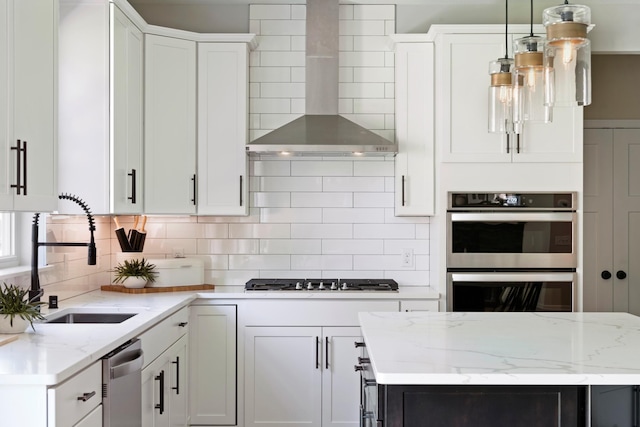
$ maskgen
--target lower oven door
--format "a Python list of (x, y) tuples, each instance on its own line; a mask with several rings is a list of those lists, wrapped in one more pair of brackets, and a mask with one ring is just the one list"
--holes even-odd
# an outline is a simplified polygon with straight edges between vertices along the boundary
[(447, 279), (447, 311), (483, 311), (487, 312), (516, 311), (570, 312), (575, 310), (575, 292), (576, 274), (572, 272), (466, 272), (462, 273), (450, 272)]

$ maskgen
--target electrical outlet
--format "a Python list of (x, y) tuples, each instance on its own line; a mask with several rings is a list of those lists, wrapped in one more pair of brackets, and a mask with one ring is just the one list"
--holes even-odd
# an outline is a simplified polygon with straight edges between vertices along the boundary
[(184, 258), (184, 248), (176, 247), (177, 248), (173, 248), (173, 257), (176, 258)]
[(401, 257), (401, 266), (406, 268), (411, 267), (413, 267), (413, 249), (409, 248), (406, 248), (402, 250)]

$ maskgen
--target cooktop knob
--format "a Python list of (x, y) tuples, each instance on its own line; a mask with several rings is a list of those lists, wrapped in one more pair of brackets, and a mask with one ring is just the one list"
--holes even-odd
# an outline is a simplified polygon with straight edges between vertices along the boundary
[(345, 281), (342, 285), (341, 289), (343, 290), (347, 290), (348, 289), (348, 285)]
[(308, 282), (307, 285), (307, 290), (313, 290), (313, 286), (311, 282)]
[(302, 284), (299, 282), (297, 282), (295, 286), (296, 291), (297, 290), (301, 290), (302, 288)]
[(337, 285), (336, 282), (332, 282), (330, 288), (331, 290), (335, 290), (337, 289)]
[(324, 290), (325, 288), (325, 286), (323, 282), (321, 281), (319, 284), (318, 289), (320, 290)]

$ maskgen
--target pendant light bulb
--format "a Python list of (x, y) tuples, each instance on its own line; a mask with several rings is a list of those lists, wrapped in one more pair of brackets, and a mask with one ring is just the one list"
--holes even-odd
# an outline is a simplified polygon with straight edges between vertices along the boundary
[(555, 90), (552, 98), (546, 99), (546, 105), (567, 106), (588, 106), (591, 102), (591, 63), (590, 42), (587, 36), (587, 30), (591, 22), (590, 8), (582, 5), (573, 5), (566, 2), (561, 5), (548, 8), (543, 11), (543, 23), (546, 29), (547, 39), (547, 48), (545, 52), (545, 60), (555, 68)]
[(513, 118), (513, 93), (512, 76), (514, 61), (508, 57), (508, 0), (505, 0), (505, 56), (494, 61), (491, 61), (489, 65), (489, 71), (491, 82), (489, 90), (489, 100), (488, 131), (491, 133), (514, 133)]

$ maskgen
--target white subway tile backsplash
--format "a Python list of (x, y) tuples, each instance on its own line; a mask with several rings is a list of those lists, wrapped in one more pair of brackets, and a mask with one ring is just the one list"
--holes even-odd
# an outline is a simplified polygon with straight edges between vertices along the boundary
[(340, 36), (339, 39), (339, 51), (353, 51), (354, 49), (354, 36)]
[(306, 112), (306, 108), (305, 101), (304, 99), (298, 99), (291, 99), (291, 113), (299, 114), (303, 114)]
[[(394, 99), (395, 97), (395, 84), (393, 83), (385, 83), (385, 98), (389, 98)], [(389, 127), (390, 129), (394, 129), (395, 124), (395, 117), (393, 117), (394, 121), (394, 122), (391, 122)]]
[(291, 224), (291, 238), (296, 239), (311, 239), (315, 238), (330, 239), (347, 239), (353, 237), (353, 224)]
[(354, 270), (387, 270), (393, 268), (399, 268), (401, 264), (401, 257), (398, 255), (353, 255), (353, 266)]
[(261, 67), (255, 66), (250, 68), (250, 80), (253, 82), (257, 82), (261, 83), (266, 82), (291, 82), (291, 67)]
[(260, 177), (260, 191), (308, 191), (312, 192), (315, 191), (323, 191), (323, 177), (313, 176), (315, 177)]
[(291, 12), (291, 5), (272, 5), (250, 4), (249, 7), (249, 13), (250, 19), (257, 20), (287, 20), (292, 19)]
[(229, 270), (287, 270), (291, 268), (291, 261), (289, 255), (229, 255)]
[(388, 36), (384, 35), (378, 36), (353, 36), (353, 51), (383, 51), (389, 50), (390, 40)]
[(353, 194), (349, 192), (327, 192), (317, 193), (295, 192), (291, 194), (291, 207), (312, 207), (321, 208), (329, 206), (332, 207), (341, 207), (348, 208), (353, 207)]
[(406, 287), (416, 286), (414, 287), (426, 286), (430, 286), (429, 271), (419, 270), (402, 270), (398, 269), (396, 270), (388, 270), (384, 272), (384, 278), (396, 280), (401, 286)]
[(252, 192), (252, 206), (258, 208), (262, 208), (269, 207), (273, 208), (278, 207), (292, 207), (291, 198), (291, 193), (285, 192)]
[(418, 270), (429, 270), (430, 266), (430, 256), (428, 255), (416, 255), (415, 258), (415, 269)]
[(261, 278), (275, 278), (297, 279), (314, 278), (318, 278), (322, 277), (322, 272), (319, 270), (284, 270), (280, 271), (269, 271), (265, 272), (260, 275)]
[(259, 118), (258, 114), (268, 114), (272, 113), (281, 114), (291, 114), (291, 109), (290, 107), (291, 103), (289, 99), (277, 98), (255, 98), (250, 100), (250, 110), (253, 114)]
[(311, 270), (315, 269), (326, 270), (348, 270), (353, 268), (353, 260), (351, 255), (291, 255), (291, 270)]
[(430, 231), (429, 224), (416, 224), (416, 238), (421, 239), (429, 239), (430, 237)]
[(305, 35), (306, 24), (305, 20), (262, 20), (260, 25), (261, 35)]
[(217, 288), (227, 286), (244, 286), (248, 279), (260, 277), (260, 270), (256, 269), (247, 269), (243, 270), (205, 270), (205, 280), (209, 283), (214, 284)]
[(198, 239), (198, 254), (203, 255), (216, 254), (214, 255), (227, 254), (256, 254), (260, 253), (259, 248), (259, 240), (255, 239)]
[(394, 67), (395, 65), (395, 56), (394, 52), (384, 52), (384, 66), (387, 67)]
[(291, 37), (288, 35), (264, 35), (256, 37), (257, 45), (257, 49), (261, 51), (287, 51), (291, 50)]
[(323, 191), (336, 192), (344, 191), (355, 192), (380, 192), (385, 190), (384, 177), (322, 177), (322, 187)]
[(317, 239), (260, 239), (260, 254), (321, 254), (322, 252), (321, 240)]
[(393, 114), (395, 111), (394, 99), (384, 99), (384, 88), (382, 89), (383, 93), (381, 99), (354, 99), (354, 112), (357, 114), (363, 114), (388, 113)]
[(316, 223), (321, 222), (322, 213), (320, 209), (312, 208), (262, 208), (260, 214), (260, 221), (263, 223)]
[(395, 19), (395, 5), (354, 5), (353, 14), (353, 19), (358, 20), (391, 20)]
[(249, 33), (255, 34), (259, 34), (261, 33), (260, 26), (260, 22), (262, 22), (258, 19), (250, 19), (249, 22)]
[(368, 239), (364, 240), (342, 239), (331, 239), (322, 241), (322, 254), (345, 255), (372, 254), (384, 254), (384, 244), (383, 240), (372, 240)]
[(304, 67), (291, 67), (291, 82), (300, 83), (304, 83), (306, 80), (306, 68)]
[(347, 5), (341, 4), (339, 7), (339, 19), (342, 20), (353, 20), (354, 18), (354, 6), (352, 5)]
[(396, 29), (395, 20), (386, 20), (385, 23), (385, 35), (390, 36), (388, 35), (392, 35), (396, 33)]
[(349, 176), (353, 175), (353, 162), (348, 162), (314, 161), (291, 161), (291, 176)]
[(423, 239), (384, 239), (384, 254), (402, 254), (402, 251), (406, 249), (411, 249), (415, 255), (429, 255), (429, 240)]
[(370, 162), (355, 162), (354, 167), (354, 176), (394, 176), (394, 161), (372, 161)]
[(300, 117), (298, 114), (261, 114), (261, 124), (262, 128), (267, 129), (276, 129)]
[(353, 112), (353, 100), (351, 99), (339, 99), (338, 102), (338, 110), (339, 114), (343, 115), (348, 114), (352, 114)]
[(394, 207), (394, 193), (383, 193), (353, 193), (353, 206), (357, 208), (385, 207)]
[(344, 98), (384, 98), (384, 83), (339, 83), (339, 97)]
[(276, 83), (278, 82), (269, 83), (265, 82), (260, 84), (260, 93), (262, 98), (305, 98), (305, 87), (304, 83)]
[(349, 223), (354, 224), (354, 227), (360, 224), (380, 224), (384, 219), (384, 208), (322, 208), (322, 222), (327, 223)]
[(353, 81), (356, 82), (370, 83), (371, 82), (379, 82), (390, 83), (394, 82), (394, 69), (389, 67), (357, 67), (359, 68), (354, 68)]
[[(390, 224), (429, 224), (429, 217), (405, 217), (395, 216), (395, 208), (385, 208), (385, 223)], [(420, 233), (416, 229), (416, 234)], [(418, 236), (417, 236), (417, 238), (423, 238)]]
[(385, 22), (382, 20), (369, 21), (365, 20), (341, 20), (339, 23), (339, 31), (341, 35), (362, 35), (381, 36), (385, 35)]
[(290, 36), (291, 40), (291, 50), (294, 51), (305, 51), (306, 49), (306, 36), (296, 35), (292, 36)]
[(385, 66), (385, 52), (350, 52), (339, 52), (339, 60), (340, 66), (347, 67), (381, 67)]
[(352, 83), (354, 80), (354, 68), (352, 67), (339, 67), (339, 82), (342, 83)]
[(305, 66), (305, 53), (300, 51), (260, 51), (260, 66), (272, 66), (276, 67), (287, 66), (294, 66), (298, 67)]
[(354, 224), (354, 238), (359, 239), (416, 239), (416, 225), (412, 224), (387, 224), (377, 223), (375, 224)]
[(304, 20), (306, 19), (306, 5), (291, 5), (291, 19)]
[(249, 239), (272, 238), (270, 239), (279, 238), (285, 238), (287, 239), (291, 237), (291, 224), (229, 224), (229, 237), (232, 239)]

